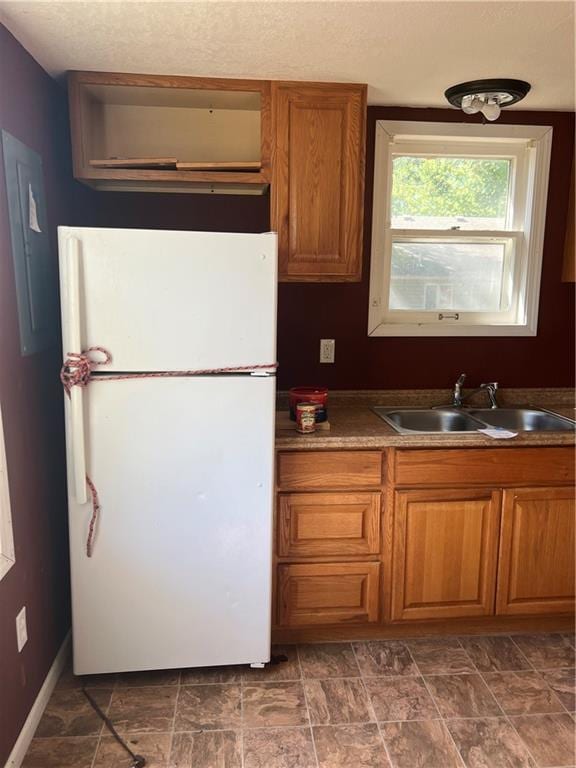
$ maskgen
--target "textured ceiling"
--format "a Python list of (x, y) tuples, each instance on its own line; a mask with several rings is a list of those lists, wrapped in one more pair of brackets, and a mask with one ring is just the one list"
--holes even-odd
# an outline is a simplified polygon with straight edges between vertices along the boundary
[(442, 94), (447, 87), (463, 80), (500, 76), (527, 79), (534, 88), (520, 107), (528, 109), (574, 109), (574, 3), (536, 0), (468, 2), (464, 0), (449, 1), (313, 2), (262, 0), (258, 2), (193, 1), (171, 2), (45, 0), (41, 2), (0, 0), (0, 18), (45, 68), (55, 76), (72, 69), (283, 79), (367, 82), (370, 104), (425, 106), (446, 105)]

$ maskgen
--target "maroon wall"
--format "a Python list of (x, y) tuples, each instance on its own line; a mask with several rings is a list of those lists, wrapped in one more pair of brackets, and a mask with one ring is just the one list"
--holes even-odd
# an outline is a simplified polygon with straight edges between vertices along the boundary
[[(16, 563), (0, 582), (0, 766), (4, 764), (69, 627), (69, 601), (64, 450), (62, 412), (62, 393), (58, 378), (60, 351), (59, 345), (31, 357), (21, 357), (3, 162), (0, 151), (0, 397), (2, 404), (16, 556)], [(72, 182), (69, 170), (66, 95), (0, 24), (0, 126), (42, 155), (54, 260), (56, 259), (55, 225), (70, 222)], [(24, 604), (27, 610), (29, 640), (20, 655), (16, 650), (15, 616)]]
[[(505, 387), (572, 386), (574, 382), (574, 286), (560, 282), (564, 234), (566, 225), (570, 163), (573, 150), (574, 113), (505, 111), (499, 122), (552, 125), (554, 130), (538, 335), (526, 338), (368, 338), (367, 333), (369, 262), (372, 215), (372, 195), (375, 124), (378, 119), (462, 121), (462, 114), (454, 110), (410, 109), (371, 107), (368, 111), (367, 158), (363, 281), (355, 284), (281, 284), (279, 288), (278, 333), (279, 382), (281, 387), (318, 383), (341, 389), (448, 387), (461, 371), (467, 371), (470, 385), (485, 379), (497, 380)], [(122, 226), (235, 231), (263, 231), (269, 228), (268, 198), (198, 195), (162, 195), (135, 193), (102, 193), (96, 195), (92, 221), (100, 226)], [(336, 364), (319, 365), (319, 338), (336, 338)]]

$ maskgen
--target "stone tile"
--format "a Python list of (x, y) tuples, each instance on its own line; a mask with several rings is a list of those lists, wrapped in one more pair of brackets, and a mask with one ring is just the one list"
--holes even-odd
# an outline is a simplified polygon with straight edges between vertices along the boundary
[[(135, 754), (144, 756), (146, 760), (146, 768), (171, 768), (169, 761), (172, 733), (153, 734), (135, 734), (125, 739), (129, 747)], [(103, 736), (97, 750), (93, 768), (132, 768), (133, 762), (131, 758), (112, 736)]]
[(576, 711), (576, 678), (576, 671), (573, 667), (568, 669), (562, 669), (548, 670), (539, 673), (559, 698), (565, 708), (572, 712)]
[(112, 689), (115, 687), (118, 675), (114, 674), (104, 674), (76, 676), (73, 672), (72, 666), (68, 665), (58, 681), (56, 688), (80, 688), (84, 687), (89, 688), (101, 688)]
[[(37, 729), (35, 736), (40, 738), (62, 736), (98, 736), (102, 729), (102, 721), (84, 694), (81, 689), (55, 689), (44, 712)], [(108, 708), (112, 694), (112, 690), (100, 689), (92, 689), (89, 693), (104, 711)]]
[(241, 750), (241, 738), (238, 732), (232, 731), (209, 731), (197, 733), (174, 733), (171, 756), (169, 768), (241, 768), (242, 763)]
[(244, 685), (242, 702), (243, 706), (243, 724), (245, 728), (286, 726), (295, 726), (308, 724), (308, 717), (302, 682), (276, 682), (274, 683), (253, 683)]
[(443, 717), (479, 717), (500, 715), (501, 711), (491, 693), (479, 674), (465, 674), (461, 675), (448, 675), (426, 676), (426, 683)]
[(518, 648), (508, 636), (479, 636), (477, 637), (464, 637), (460, 638), (462, 645), (478, 669), (482, 672), (509, 671), (530, 669), (530, 665)]
[(487, 718), (485, 719), (451, 720), (446, 724), (467, 767), (468, 768), (537, 768), (525, 745), (509, 722), (504, 718)]
[(538, 673), (531, 671), (520, 671), (516, 672), (486, 673), (484, 679), (490, 690), (505, 713), (509, 715), (536, 714), (562, 712), (563, 708), (559, 699), (550, 689), (543, 678)]
[(240, 683), (245, 669), (243, 666), (221, 666), (217, 667), (203, 667), (183, 669), (181, 672), (180, 684), (184, 686), (188, 685)]
[(350, 725), (331, 727), (313, 727), (313, 733), (319, 768), (390, 768), (383, 743), (376, 724), (370, 723), (361, 725)]
[(359, 676), (359, 671), (351, 644), (347, 643), (328, 643), (324, 644), (311, 644), (299, 646), (298, 650), (304, 678), (354, 677)]
[(244, 768), (316, 768), (316, 761), (310, 728), (269, 728), (244, 731), (243, 739), (244, 755)]
[(368, 678), (365, 682), (374, 710), (376, 718), (380, 721), (425, 720), (439, 718), (438, 711), (421, 677), (390, 677), (386, 678)]
[(178, 690), (176, 686), (155, 686), (151, 687), (117, 689), (113, 694), (108, 715), (118, 730), (125, 733), (136, 732), (166, 732), (172, 729), (173, 720)]
[(523, 716), (509, 718), (525, 743), (540, 768), (546, 768), (562, 766), (572, 766), (576, 761), (574, 750), (574, 739), (575, 723), (569, 714), (549, 714), (545, 715)]
[(406, 643), (413, 658), (422, 674), (440, 674), (476, 672), (476, 668), (457, 638), (420, 638)]
[(285, 656), (288, 660), (269, 664), (263, 669), (253, 669), (249, 667), (243, 669), (242, 680), (248, 682), (296, 681), (302, 677), (298, 657), (297, 645), (272, 646), (272, 656)]
[(34, 738), (31, 743), (21, 768), (91, 768), (98, 741), (97, 737), (67, 737), (63, 738)]
[(441, 720), (416, 722), (385, 723), (380, 726), (394, 768), (461, 768), (462, 764), (455, 747), (445, 725)]
[(309, 680), (304, 682), (304, 688), (312, 725), (323, 725), (353, 723), (366, 723), (373, 719), (368, 708), (368, 699), (361, 678), (349, 679)]
[(517, 635), (512, 638), (533, 667), (537, 669), (544, 669), (570, 667), (575, 667), (575, 650), (561, 634), (534, 634), (530, 635)]
[(389, 640), (391, 641), (374, 641), (354, 643), (354, 649), (362, 675), (367, 677), (382, 676), (418, 675), (418, 670), (405, 644), (399, 641)]
[(153, 686), (157, 685), (162, 686), (178, 685), (180, 681), (180, 670), (154, 670), (150, 671), (122, 673), (118, 677), (118, 687), (134, 687)]
[(188, 731), (200, 729), (209, 730), (233, 730), (241, 727), (241, 686), (237, 684), (211, 684), (182, 687), (179, 694), (174, 725), (174, 731)]

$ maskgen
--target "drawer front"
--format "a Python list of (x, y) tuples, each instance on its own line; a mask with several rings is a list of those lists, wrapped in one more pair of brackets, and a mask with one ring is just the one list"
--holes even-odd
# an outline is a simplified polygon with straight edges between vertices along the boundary
[(378, 618), (379, 590), (379, 562), (345, 563), (279, 565), (278, 570), (278, 621), (280, 626), (296, 627), (323, 624), (363, 624), (376, 622)]
[(279, 452), (277, 466), (279, 487), (283, 490), (350, 490), (364, 488), (375, 488), (380, 486), (382, 475), (382, 456), (380, 452), (355, 451), (328, 452), (305, 451), (307, 452)]
[(505, 486), (569, 483), (574, 481), (574, 449), (570, 447), (538, 447), (534, 448), (415, 450), (396, 450), (395, 479), (396, 485), (411, 486), (425, 485), (470, 486), (485, 483), (494, 486)]
[(279, 557), (369, 555), (378, 554), (380, 550), (380, 518), (381, 498), (379, 493), (306, 493), (302, 494), (283, 494), (279, 496), (278, 521), (278, 553)]

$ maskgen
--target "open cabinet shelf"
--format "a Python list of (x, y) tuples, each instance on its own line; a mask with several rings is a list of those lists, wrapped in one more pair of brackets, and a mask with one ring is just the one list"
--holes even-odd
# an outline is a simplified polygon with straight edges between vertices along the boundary
[(76, 178), (99, 190), (201, 192), (259, 194), (266, 190), (270, 180), (270, 82), (262, 81), (86, 72), (72, 72), (69, 76), (69, 85), (74, 171)]

